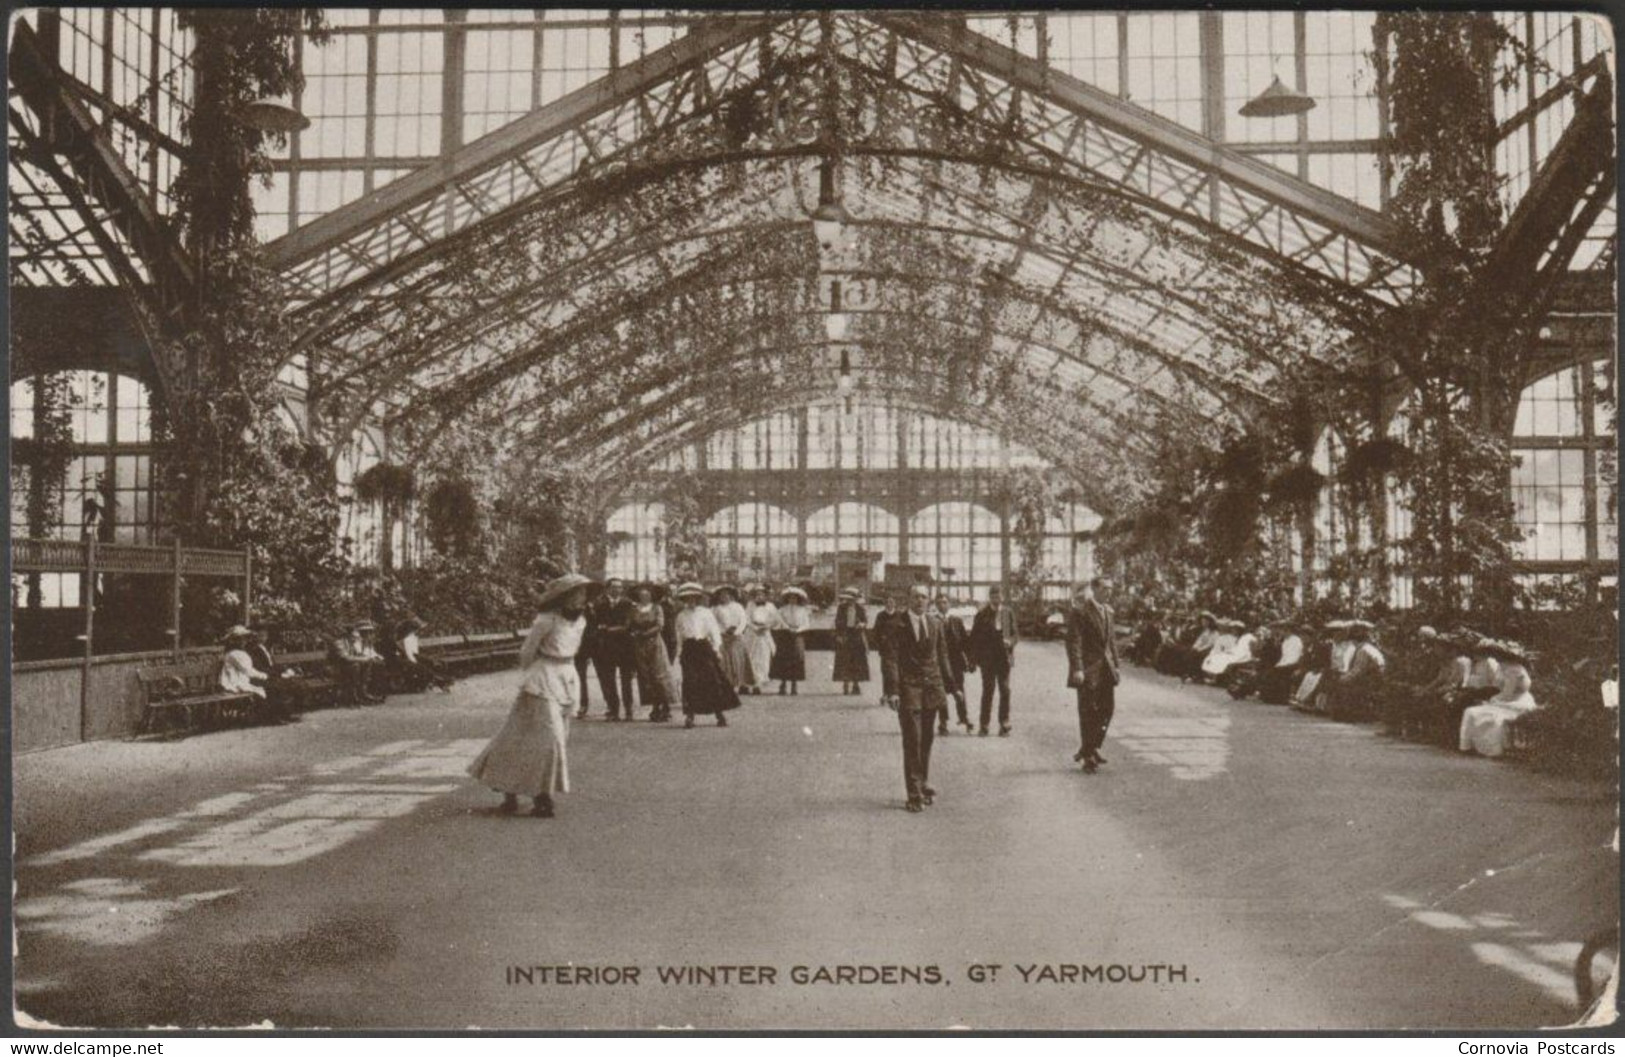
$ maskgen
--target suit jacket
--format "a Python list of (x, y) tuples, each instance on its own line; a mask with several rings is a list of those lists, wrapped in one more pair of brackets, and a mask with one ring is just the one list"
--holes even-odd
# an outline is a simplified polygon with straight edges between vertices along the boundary
[(874, 619), (873, 629), (876, 649), (884, 656), (894, 652), (898, 635), (906, 623), (908, 611), (902, 610), (892, 613), (882, 610)]
[(634, 603), (624, 595), (619, 601), (611, 601), (606, 594), (593, 602), (595, 656), (617, 663), (631, 664), (633, 660), (633, 646), (629, 628), (635, 609)]
[(1018, 638), (1015, 614), (1007, 604), (996, 615), (991, 605), (984, 605), (976, 614), (968, 639), (966, 653), (969, 661), (984, 667), (1010, 665), (1013, 661), (1013, 647)]
[(1103, 679), (1115, 685), (1119, 666), (1112, 611), (1110, 606), (1090, 601), (1081, 608), (1075, 605), (1069, 608), (1066, 615), (1066, 643), (1069, 665), (1069, 685), (1076, 686), (1073, 674), (1082, 670), (1087, 686), (1098, 686)]
[(892, 636), (892, 649), (883, 655), (882, 664), (887, 668), (899, 695), (901, 709), (905, 711), (930, 711), (944, 706), (946, 687), (951, 683), (952, 673), (941, 621), (933, 614), (923, 614), (924, 635), (916, 636), (910, 614), (904, 612), (895, 627)]

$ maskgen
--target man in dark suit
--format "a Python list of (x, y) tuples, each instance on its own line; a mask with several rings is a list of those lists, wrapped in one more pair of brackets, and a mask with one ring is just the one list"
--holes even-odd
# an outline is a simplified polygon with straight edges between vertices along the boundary
[[(969, 733), (973, 728), (968, 716), (964, 682), (967, 661), (966, 656), (968, 633), (960, 617), (949, 615), (950, 602), (946, 594), (938, 594), (935, 600), (936, 613), (943, 627), (943, 636), (948, 655), (952, 677), (946, 689), (954, 698), (957, 711), (957, 721)], [(938, 733), (945, 735), (949, 733), (948, 711), (945, 707), (940, 713)]]
[(625, 720), (632, 720), (635, 703), (633, 684), (635, 669), (630, 624), (634, 611), (633, 602), (625, 595), (624, 582), (617, 577), (606, 581), (605, 592), (589, 606), (594, 612), (594, 664), (600, 688), (606, 700), (607, 719), (619, 721), (624, 706)]
[(1073, 757), (1090, 774), (1107, 761), (1099, 752), (1115, 709), (1115, 688), (1119, 680), (1119, 661), (1116, 646), (1112, 611), (1108, 603), (1111, 586), (1108, 578), (1097, 576), (1087, 584), (1077, 586), (1072, 607), (1066, 616), (1066, 641), (1070, 672), (1068, 685), (1076, 689), (1081, 748)]
[(988, 603), (976, 613), (968, 641), (968, 671), (981, 667), (981, 689), (979, 735), (988, 735), (994, 689), (996, 685), (999, 695), (999, 734), (1006, 737), (1010, 732), (1010, 675), (1013, 662), (1013, 652), (1018, 639), (1015, 613), (1003, 604), (1001, 587), (990, 587)]
[(891, 652), (881, 662), (891, 669), (902, 736), (907, 810), (914, 813), (933, 803), (936, 792), (928, 783), (930, 758), (934, 739), (936, 714), (946, 707), (946, 687), (952, 676), (941, 620), (927, 612), (927, 592), (917, 585), (910, 594), (908, 611), (899, 615)]

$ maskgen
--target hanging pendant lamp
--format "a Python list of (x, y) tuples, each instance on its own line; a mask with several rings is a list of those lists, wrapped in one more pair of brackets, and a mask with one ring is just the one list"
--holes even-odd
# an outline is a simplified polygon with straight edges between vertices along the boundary
[(1262, 93), (1242, 106), (1239, 111), (1240, 116), (1251, 118), (1275, 118), (1293, 116), (1307, 112), (1317, 105), (1312, 97), (1284, 85), (1279, 76), (1275, 74), (1271, 83)]
[(243, 106), (238, 116), (244, 125), (262, 132), (286, 134), (305, 130), (310, 126), (311, 120), (295, 108), (289, 96), (259, 98)]

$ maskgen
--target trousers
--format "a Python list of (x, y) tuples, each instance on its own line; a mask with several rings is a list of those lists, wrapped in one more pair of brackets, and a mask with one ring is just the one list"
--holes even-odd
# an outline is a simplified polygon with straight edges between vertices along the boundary
[(635, 702), (634, 689), (635, 665), (628, 660), (610, 655), (600, 655), (592, 659), (601, 692), (605, 698), (607, 714), (613, 716), (620, 714), (623, 704), (626, 717), (631, 718)]
[(1010, 718), (1010, 665), (1006, 662), (1001, 664), (984, 664), (981, 669), (980, 727), (987, 730), (991, 718), (993, 695), (996, 686), (999, 696), (998, 720), (1001, 726), (1008, 726)]
[(1115, 685), (1103, 678), (1095, 687), (1077, 687), (1077, 708), (1080, 736), (1080, 750), (1086, 755), (1096, 752), (1102, 745), (1115, 710)]
[(903, 762), (906, 795), (910, 801), (920, 799), (928, 782), (930, 758), (935, 736), (936, 709), (918, 710), (899, 709), (898, 714), (902, 734)]

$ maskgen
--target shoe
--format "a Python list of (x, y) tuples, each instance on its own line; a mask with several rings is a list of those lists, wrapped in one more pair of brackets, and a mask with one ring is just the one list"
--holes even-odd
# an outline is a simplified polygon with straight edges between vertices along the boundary
[(577, 719), (585, 719), (588, 715), (588, 710), (585, 708), (581, 708), (575, 713)]
[(1077, 763), (1081, 763), (1089, 758), (1089, 754), (1084, 750), (1080, 749), (1072, 758), (1073, 762)]
[(684, 725), (685, 729), (691, 729), (695, 727), (695, 717), (691, 715), (686, 716)]
[(1092, 761), (1097, 765), (1104, 765), (1109, 761), (1097, 751), (1092, 754)]
[(950, 730), (946, 725), (938, 727), (937, 734), (940, 736), (947, 736), (950, 734)]
[(1011, 732), (1012, 728), (1009, 724), (1004, 724), (1000, 726), (999, 732), (999, 736), (1004, 737), (1008, 736)]
[(984, 737), (988, 736), (989, 732), (989, 728), (985, 726), (981, 726), (978, 731), (979, 736)]
[(532, 817), (543, 818), (551, 818), (555, 817), (555, 813), (553, 805), (549, 800), (543, 800), (539, 799), (534, 802), (532, 810), (530, 813)]
[(719, 727), (727, 727), (728, 725), (725, 714), (719, 713), (717, 715), (717, 721), (716, 725)]
[(516, 813), (518, 808), (518, 803), (517, 796), (510, 794), (505, 795), (500, 809), (502, 813), (510, 815)]
[(960, 724), (964, 729), (967, 735), (973, 732), (974, 728), (973, 724), (966, 720), (961, 720)]
[(937, 793), (933, 787), (927, 785), (922, 787), (922, 797), (924, 802), (928, 805), (932, 804)]
[(912, 813), (918, 813), (923, 811), (923, 803), (920, 799), (914, 798), (910, 798), (906, 804), (906, 810)]
[(1097, 764), (1091, 759), (1084, 761), (1083, 768), (1084, 773), (1093, 774), (1097, 772)]
[(799, 691), (798, 689), (798, 685), (792, 683), (790, 690), (791, 696), (798, 696)]

